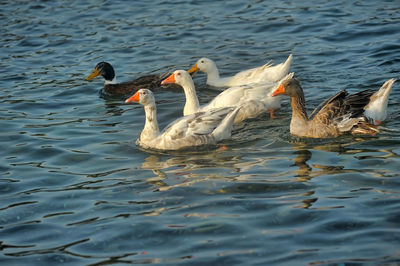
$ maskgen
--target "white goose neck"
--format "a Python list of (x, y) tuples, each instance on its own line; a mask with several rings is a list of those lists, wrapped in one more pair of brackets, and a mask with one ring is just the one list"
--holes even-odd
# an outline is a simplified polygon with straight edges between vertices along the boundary
[(213, 61), (210, 65), (209, 70), (208, 68), (206, 73), (207, 75), (207, 84), (213, 85), (211, 84), (218, 82), (220, 79), (219, 71), (215, 63)]
[(144, 106), (145, 113), (146, 119), (144, 128), (141, 133), (140, 138), (141, 141), (148, 141), (153, 140), (160, 135), (160, 132), (157, 119), (157, 112), (155, 104), (149, 104)]
[(186, 79), (182, 85), (185, 95), (186, 98), (186, 102), (184, 108), (184, 115), (188, 115), (192, 114), (196, 112), (200, 109), (200, 105), (196, 94), (195, 87), (194, 83), (192, 79)]

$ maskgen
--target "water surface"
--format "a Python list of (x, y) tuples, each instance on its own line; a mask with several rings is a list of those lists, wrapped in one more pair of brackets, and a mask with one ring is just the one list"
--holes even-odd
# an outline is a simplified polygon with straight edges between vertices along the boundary
[[(400, 137), (400, 86), (395, 83), (382, 133), (372, 137), (344, 137), (333, 140), (309, 140), (292, 137), (289, 133), (290, 108), (286, 99), (279, 113), (280, 119), (270, 120), (266, 115), (236, 126), (232, 140), (223, 142), (229, 147), (226, 151), (216, 150), (157, 153), (140, 150), (134, 143), (144, 124), (144, 112), (140, 105), (125, 105), (122, 99), (102, 96), (99, 92), (103, 83), (100, 78), (88, 83), (84, 79), (99, 61), (108, 61), (114, 65), (120, 82), (149, 73), (188, 68), (200, 57), (206, 56), (215, 60), (223, 74), (227, 75), (274, 60), (275, 64), (284, 61), (291, 52), (294, 56), (292, 69), (303, 85), (310, 111), (324, 99), (345, 88), (352, 92), (368, 88), (378, 88), (389, 78), (400, 78), (400, 5), (398, 1), (199, 1), (147, 1), (131, 3), (124, 1), (78, 1), (14, 1), (1, 3), (0, 90), (1, 125), (0, 130), (0, 263), (6, 265), (104, 265), (108, 264), (213, 265), (395, 264), (400, 262), (400, 193), (399, 171)], [(184, 94), (163, 91), (156, 93), (161, 128), (182, 114)], [(205, 86), (205, 74), (195, 76), (200, 102), (206, 103), (219, 92)]]

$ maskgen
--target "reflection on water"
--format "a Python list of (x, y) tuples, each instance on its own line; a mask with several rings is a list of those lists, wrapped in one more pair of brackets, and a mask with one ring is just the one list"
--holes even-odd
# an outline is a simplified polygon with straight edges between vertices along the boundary
[[(358, 160), (373, 159), (381, 159), (394, 157), (398, 157), (398, 154), (390, 150), (384, 149), (371, 149), (369, 148), (359, 149), (351, 147), (356, 146), (367, 141), (366, 139), (354, 139), (354, 141), (347, 143), (332, 143), (321, 145), (314, 145), (310, 146), (309, 144), (301, 143), (297, 143), (293, 144), (294, 153), (298, 156), (293, 159), (294, 165), (299, 168), (297, 172), (300, 181), (306, 181), (311, 179), (320, 175), (330, 175), (338, 173), (349, 173), (356, 172), (373, 174), (376, 177), (381, 177), (383, 175), (373, 169), (367, 169), (363, 168), (357, 169), (349, 169), (342, 165), (331, 165), (313, 164), (312, 167), (306, 163), (312, 158), (312, 153), (309, 149), (316, 151), (321, 151), (338, 154), (336, 156), (345, 155), (351, 155)], [(315, 172), (315, 168), (320, 170)]]
[[(162, 156), (160, 155), (152, 155), (146, 158), (142, 165), (142, 169), (150, 169), (156, 176), (146, 180), (158, 186), (160, 190), (167, 190), (179, 187), (191, 186), (199, 182), (205, 182), (211, 180), (230, 180), (223, 173), (222, 168), (225, 168), (227, 172), (235, 172), (235, 163), (241, 160), (234, 156), (230, 156), (217, 149), (209, 152), (200, 152), (196, 154), (190, 154), (171, 157), (163, 161)], [(164, 182), (168, 181), (169, 185)], [(172, 176), (175, 178), (167, 178)]]
[[(146, 180), (153, 182), (163, 190), (184, 186), (190, 186), (200, 182), (206, 182), (210, 180), (224, 180), (228, 182), (241, 182), (268, 181), (281, 182), (261, 173), (254, 174), (250, 174), (254, 168), (262, 167), (270, 161), (281, 159), (274, 157), (269, 157), (257, 158), (253, 160), (245, 161), (241, 157), (235, 156), (232, 149), (228, 151), (212, 150), (208, 152), (188, 153), (184, 155), (171, 155), (153, 154), (144, 159), (141, 168), (153, 171), (154, 176)], [(288, 149), (287, 155), (293, 154), (292, 158), (293, 164), (288, 167), (295, 167), (292, 180), (298, 182), (306, 182), (320, 176), (325, 176), (349, 173), (364, 173), (374, 177), (384, 177), (384, 170), (380, 169), (371, 169), (363, 167), (353, 168), (348, 166), (345, 159), (340, 158), (347, 155), (358, 160), (377, 159), (398, 158), (398, 154), (390, 150), (382, 149), (377, 150), (368, 148), (359, 149), (354, 147), (370, 141), (369, 139), (362, 138), (360, 139), (349, 139), (342, 142), (332, 143), (311, 144), (304, 142), (292, 142), (292, 153)], [(321, 157), (333, 158), (331, 164), (312, 163), (313, 153), (321, 156), (321, 153), (328, 154)], [(226, 174), (220, 174), (225, 169)], [(170, 186), (165, 181), (171, 182)], [(218, 168), (218, 172), (212, 170)]]
[[(222, 194), (239, 192), (244, 193), (251, 193), (269, 190), (273, 191), (275, 185), (283, 182), (283, 186), (276, 187), (286, 188), (284, 180), (275, 180), (259, 171), (255, 174), (250, 174), (254, 168), (262, 167), (270, 160), (276, 160), (276, 158), (260, 158), (254, 161), (244, 162), (241, 158), (229, 155), (229, 152), (213, 151), (209, 153), (193, 154), (185, 156), (173, 156), (151, 155), (144, 160), (141, 167), (152, 171), (154, 176), (147, 179), (148, 184), (155, 186), (160, 191), (164, 191), (179, 188), (193, 187), (201, 183), (217, 182), (217, 180), (226, 182), (231, 184), (221, 189), (206, 192), (209, 194)], [(303, 184), (319, 177), (338, 176), (346, 176), (353, 174), (367, 175), (374, 178), (386, 178), (390, 172), (384, 169), (379, 169), (360, 167), (351, 167), (346, 159), (342, 160), (340, 156), (349, 156), (358, 160), (379, 159), (384, 159), (392, 157), (399, 158), (393, 151), (381, 149), (375, 150), (367, 148), (360, 149), (355, 147), (361, 146), (370, 141), (374, 140), (362, 138), (357, 139), (342, 140), (342, 142), (313, 144), (302, 142), (293, 142), (292, 147), (292, 152), (287, 152), (293, 154), (292, 158), (293, 164), (289, 165), (290, 169), (294, 167), (293, 178), (287, 185), (291, 187), (296, 187), (293, 182), (299, 182), (299, 187), (304, 188)], [(318, 188), (312, 186), (307, 190), (302, 192), (299, 198), (283, 201), (293, 203), (295, 208), (310, 208), (319, 200)], [(330, 164), (314, 163), (313, 154), (321, 156), (321, 152), (331, 154), (322, 156), (328, 158), (334, 158)], [(317, 206), (316, 208), (321, 210), (343, 208), (343, 205)], [(330, 197), (341, 199), (351, 199), (355, 196), (335, 196)], [(192, 213), (187, 215), (206, 216), (211, 214)], [(223, 168), (226, 168), (225, 175), (218, 174), (224, 172)], [(219, 169), (217, 173), (209, 169)]]
[(298, 146), (296, 147), (294, 144), (293, 148), (295, 151), (294, 153), (297, 157), (293, 159), (294, 163), (294, 165), (298, 167), (300, 169), (296, 170), (297, 177), (299, 177), (298, 181), (306, 181), (311, 179), (312, 178), (310, 175), (312, 171), (312, 169), (307, 163), (307, 161), (311, 159), (312, 155), (312, 154), (309, 150), (305, 150), (304, 147)]

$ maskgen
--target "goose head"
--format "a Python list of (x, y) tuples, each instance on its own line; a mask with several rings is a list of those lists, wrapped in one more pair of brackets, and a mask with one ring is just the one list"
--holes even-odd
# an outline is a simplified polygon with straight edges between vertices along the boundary
[(125, 100), (125, 103), (130, 103), (134, 102), (135, 103), (139, 103), (143, 105), (154, 105), (155, 103), (155, 99), (153, 94), (150, 90), (146, 89), (139, 89), (134, 95), (129, 98)]
[(192, 74), (198, 71), (209, 73), (215, 70), (216, 69), (216, 65), (215, 64), (211, 59), (205, 58), (200, 58), (192, 68), (188, 70), (188, 73)]
[(187, 84), (189, 83), (193, 83), (191, 76), (187, 71), (183, 70), (175, 70), (171, 75), (161, 82), (162, 85), (169, 84), (177, 84), (183, 87)]
[(291, 97), (298, 95), (302, 92), (302, 89), (299, 81), (295, 78), (291, 78), (281, 83), (277, 89), (272, 93), (272, 96), (283, 95), (287, 95)]

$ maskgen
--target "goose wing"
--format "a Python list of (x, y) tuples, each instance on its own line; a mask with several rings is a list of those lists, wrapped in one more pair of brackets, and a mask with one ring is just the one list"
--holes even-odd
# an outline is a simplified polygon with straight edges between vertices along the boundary
[(337, 116), (341, 113), (343, 106), (345, 98), (348, 94), (346, 90), (342, 90), (332, 97), (328, 99), (319, 105), (311, 114), (309, 118), (310, 121), (318, 121), (318, 123), (326, 124), (330, 124), (333, 119), (337, 118)]
[(198, 112), (191, 115), (185, 116), (177, 120), (164, 131), (163, 136), (166, 138), (173, 140), (181, 139), (189, 137), (196, 136), (211, 134), (216, 127), (218, 126), (228, 113), (230, 113), (234, 108), (227, 107), (229, 108), (224, 108), (210, 109), (212, 110)]

